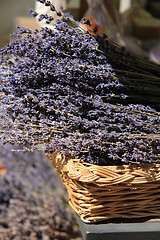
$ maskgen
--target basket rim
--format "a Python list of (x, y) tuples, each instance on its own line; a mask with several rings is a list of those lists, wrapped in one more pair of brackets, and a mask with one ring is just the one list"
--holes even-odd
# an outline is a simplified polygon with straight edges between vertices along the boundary
[(160, 164), (157, 164), (151, 163), (141, 166), (133, 166), (128, 165), (118, 166), (100, 166), (93, 164), (87, 163), (77, 159), (70, 159), (66, 164), (62, 166), (62, 174), (67, 174), (70, 178), (81, 182), (92, 183), (93, 183), (97, 185), (113, 185), (122, 183), (129, 184), (139, 184), (148, 183), (159, 182), (160, 180)]
[(66, 159), (64, 155), (60, 153), (55, 153), (50, 154), (46, 154), (49, 159), (57, 171), (64, 179), (68, 177), (74, 180), (88, 184), (90, 183), (101, 186), (106, 186), (118, 184), (125, 184), (129, 185), (136, 184), (142, 184), (146, 183), (150, 184), (155, 183), (159, 183), (160, 179), (160, 164), (152, 163), (145, 163), (141, 165), (129, 165), (101, 166), (85, 162), (80, 159)]

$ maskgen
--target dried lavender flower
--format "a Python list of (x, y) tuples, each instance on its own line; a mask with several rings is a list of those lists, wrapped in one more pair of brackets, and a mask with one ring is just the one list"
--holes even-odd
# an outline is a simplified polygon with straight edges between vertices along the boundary
[[(136, 79), (138, 75), (142, 80), (139, 90), (143, 89), (144, 80), (154, 78), (153, 84), (158, 82), (157, 68), (150, 74), (145, 73), (140, 59), (137, 67), (130, 64), (137, 61), (133, 56), (126, 56), (125, 49), (120, 49), (106, 40), (106, 38), (97, 38), (85, 31), (67, 14), (63, 18), (56, 21), (54, 30), (47, 27), (32, 31), (23, 27), (18, 27), (18, 33), (15, 35), (17, 40), (12, 40), (0, 51), (2, 65), (1, 69), (0, 84), (1, 92), (0, 99), (3, 110), (0, 116), (1, 131), (1, 138), (3, 142), (13, 144), (17, 143), (32, 151), (42, 144), (45, 151), (50, 153), (54, 151), (60, 152), (64, 154), (69, 158), (80, 158), (93, 164), (104, 165), (138, 164), (154, 162), (158, 163), (160, 159), (160, 113), (152, 107), (144, 104), (144, 100), (148, 92), (144, 88), (143, 93), (135, 93), (137, 90)], [(30, 9), (30, 11), (34, 16), (38, 16), (39, 20), (46, 19), (48, 24), (54, 19), (50, 16), (46, 15), (39, 15)], [(55, 11), (53, 6), (47, 1), (38, 1), (46, 5)], [(141, 65), (139, 76), (134, 70)], [(126, 69), (131, 65), (134, 71), (130, 72)], [(114, 58), (119, 61), (116, 68)], [(107, 50), (113, 53), (108, 57)], [(118, 59), (118, 54), (122, 54), (122, 58)], [(147, 86), (153, 85), (150, 81)], [(104, 45), (104, 51), (101, 50)]]

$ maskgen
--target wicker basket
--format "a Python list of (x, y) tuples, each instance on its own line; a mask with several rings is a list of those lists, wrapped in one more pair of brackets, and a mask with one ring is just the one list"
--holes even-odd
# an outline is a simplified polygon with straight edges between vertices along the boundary
[(149, 164), (141, 167), (139, 166), (135, 167), (126, 165), (124, 166), (102, 166), (104, 167), (86, 163), (80, 160), (71, 159), (66, 162), (64, 156), (60, 154), (51, 154), (47, 156), (60, 175), (65, 186), (66, 186), (69, 196), (69, 202), (71, 206), (84, 222), (90, 223), (100, 221), (116, 218), (129, 218), (127, 219), (135, 218), (156, 217), (160, 216), (160, 164)]

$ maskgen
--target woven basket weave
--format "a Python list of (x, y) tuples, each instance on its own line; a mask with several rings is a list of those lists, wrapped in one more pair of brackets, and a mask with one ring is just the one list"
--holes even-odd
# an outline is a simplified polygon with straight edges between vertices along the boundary
[(60, 175), (65, 186), (66, 186), (69, 196), (69, 202), (71, 206), (84, 222), (90, 223), (115, 218), (135, 218), (160, 216), (160, 164), (150, 164), (143, 166), (139, 166), (135, 167), (126, 165), (124, 166), (101, 166), (85, 163), (80, 160), (71, 159), (66, 162), (64, 156), (60, 154), (51, 154), (47, 156)]

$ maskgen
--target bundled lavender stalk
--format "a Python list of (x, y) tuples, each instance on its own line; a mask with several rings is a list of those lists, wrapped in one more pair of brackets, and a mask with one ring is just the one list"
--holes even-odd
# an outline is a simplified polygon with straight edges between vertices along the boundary
[[(132, 81), (126, 80), (128, 76), (129, 72), (118, 67), (113, 69), (111, 63), (111, 58), (106, 57), (106, 39), (102, 43), (102, 37), (96, 38), (88, 32), (83, 30), (71, 17), (71, 16), (62, 9), (64, 16), (63, 20), (56, 20), (55, 29), (46, 28), (42, 28), (39, 32), (36, 28), (33, 32), (29, 28), (18, 27), (18, 32), (13, 35), (16, 39), (11, 41), (6, 47), (1, 50), (2, 59), (1, 76), (0, 81), (1, 93), (0, 97), (2, 110), (1, 117), (1, 137), (3, 143), (18, 144), (22, 145), (25, 149), (33, 151), (37, 149), (42, 145), (46, 153), (59, 152), (64, 154), (69, 158), (80, 158), (85, 161), (95, 164), (102, 165), (140, 164), (153, 162), (158, 163), (160, 160), (160, 113), (156, 110), (148, 105), (142, 105), (140, 94), (138, 99), (134, 95), (134, 89), (137, 90)], [(45, 19), (48, 24), (54, 19), (50, 16), (44, 15), (39, 15), (31, 9), (30, 12), (40, 20)], [(61, 17), (61, 12), (57, 12), (52, 4), (48, 1), (40, 0), (59, 16)], [(153, 77), (153, 82), (158, 83), (155, 68), (148, 79)], [(105, 47), (103, 52), (101, 48), (103, 43)], [(133, 62), (133, 57), (127, 58)], [(157, 91), (159, 91), (159, 82), (157, 85)], [(135, 70), (133, 77), (137, 74)], [(114, 59), (114, 49), (112, 55)], [(142, 77), (140, 72), (139, 79)]]

